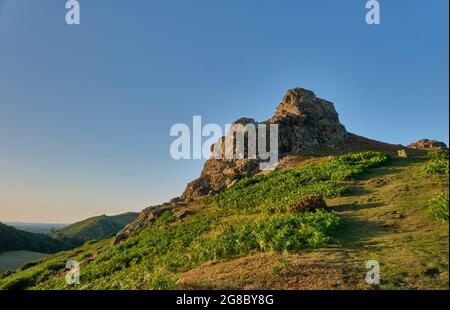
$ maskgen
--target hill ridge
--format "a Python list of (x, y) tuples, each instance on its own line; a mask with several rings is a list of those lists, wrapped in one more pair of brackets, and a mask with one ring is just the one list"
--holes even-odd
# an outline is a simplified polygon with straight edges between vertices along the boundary
[(138, 214), (137, 212), (128, 212), (109, 216), (105, 215), (94, 216), (53, 231), (49, 234), (54, 238), (75, 246), (81, 245), (86, 241), (103, 239), (111, 235), (115, 234), (137, 218)]

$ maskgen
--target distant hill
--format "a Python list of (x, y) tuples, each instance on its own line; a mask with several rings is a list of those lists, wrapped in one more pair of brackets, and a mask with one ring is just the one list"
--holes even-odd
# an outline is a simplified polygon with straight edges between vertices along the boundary
[(111, 216), (103, 215), (89, 218), (84, 220), (67, 226), (60, 229), (54, 230), (50, 233), (50, 236), (61, 241), (69, 244), (73, 246), (78, 246), (89, 240), (98, 240), (103, 239), (111, 235), (115, 234), (137, 218), (138, 214), (139, 213), (130, 212), (119, 215)]
[(62, 241), (53, 239), (49, 236), (42, 234), (28, 232), (0, 223), (0, 252), (8, 251), (23, 250), (44, 253), (54, 253), (60, 251), (69, 249), (70, 247)]
[(17, 229), (26, 231), (34, 233), (49, 234), (52, 230), (59, 229), (60, 229), (68, 225), (69, 224), (64, 224), (42, 223), (34, 223), (12, 222), (5, 222), (4, 224), (17, 228)]

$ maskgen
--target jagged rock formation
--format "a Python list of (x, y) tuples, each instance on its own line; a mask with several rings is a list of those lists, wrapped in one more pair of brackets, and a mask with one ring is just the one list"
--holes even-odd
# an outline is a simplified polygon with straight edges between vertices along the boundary
[[(287, 92), (273, 116), (261, 124), (278, 124), (278, 149), (280, 157), (293, 152), (298, 152), (322, 144), (331, 146), (347, 137), (347, 132), (344, 126), (340, 124), (338, 114), (335, 109), (333, 103), (316, 97), (312, 91), (300, 88), (295, 88)], [(228, 160), (211, 158), (206, 162), (199, 178), (189, 183), (182, 195), (182, 199), (189, 201), (205, 195), (218, 193), (238, 179), (249, 176), (257, 172), (259, 163), (257, 159)], [(233, 123), (244, 125), (251, 124), (259, 124), (252, 118), (242, 118)], [(232, 138), (228, 136), (222, 138), (222, 142)]]
[(340, 124), (338, 114), (335, 109), (333, 103), (316, 97), (314, 92), (300, 88), (289, 90), (277, 108), (273, 117), (266, 122), (279, 125), (279, 150), (282, 155), (293, 152), (297, 152), (322, 144), (326, 144), (331, 146), (337, 142), (342, 140), (347, 137), (347, 132), (344, 126)]
[[(318, 146), (334, 148), (337, 143), (343, 143), (350, 135), (339, 121), (338, 114), (335, 109), (333, 103), (316, 97), (312, 91), (300, 88), (295, 88), (288, 91), (277, 108), (273, 116), (269, 119), (260, 123), (250, 118), (242, 118), (234, 122), (229, 133), (218, 141), (213, 147), (222, 150), (221, 154), (226, 154), (224, 146), (230, 142), (235, 142), (232, 130), (234, 125), (261, 124), (278, 124), (278, 150), (280, 159), (290, 153), (302, 152)], [(117, 234), (115, 242), (119, 242), (126, 239), (129, 235), (140, 231), (164, 212), (178, 207), (183, 204), (207, 195), (212, 195), (223, 190), (241, 178), (251, 176), (259, 171), (259, 157), (239, 159), (233, 153), (231, 157), (213, 158), (207, 160), (199, 177), (188, 184), (181, 197), (165, 204), (150, 207), (142, 211), (136, 221), (130, 224)]]
[(435, 140), (423, 139), (408, 145), (409, 148), (416, 149), (447, 149), (447, 145), (443, 142), (442, 142)]
[(258, 170), (258, 160), (247, 159), (229, 160), (225, 160), (212, 158), (206, 161), (202, 171), (200, 177), (189, 183), (186, 188), (181, 197), (184, 201), (191, 201), (203, 196), (215, 194), (233, 183), (234, 181), (244, 177), (250, 176)]

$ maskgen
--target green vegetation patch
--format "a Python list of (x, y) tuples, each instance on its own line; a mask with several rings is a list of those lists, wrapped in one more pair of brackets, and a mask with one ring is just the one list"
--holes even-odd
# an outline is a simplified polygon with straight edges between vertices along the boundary
[(338, 227), (339, 219), (334, 213), (320, 210), (315, 212), (307, 212), (303, 214), (297, 214), (277, 215), (259, 220), (254, 222), (249, 225), (238, 223), (234, 223), (228, 226), (225, 231), (215, 238), (204, 242), (201, 247), (201, 255), (204, 260), (212, 260), (246, 254), (252, 251), (289, 251), (320, 247), (329, 241), (329, 235)]
[(318, 164), (311, 164), (301, 167), (292, 169), (278, 170), (266, 175), (260, 175), (249, 178), (244, 178), (222, 193), (215, 196), (214, 201), (222, 214), (231, 214), (240, 213), (244, 214), (262, 212), (285, 212), (296, 205), (299, 199), (307, 195), (320, 195), (328, 198), (341, 197), (348, 188), (341, 183), (365, 172), (370, 168), (384, 164), (389, 160), (389, 156), (385, 153), (369, 151), (360, 153), (351, 153), (335, 157)]
[(435, 176), (443, 175), (447, 175), (448, 177), (449, 169), (449, 151), (447, 150), (435, 150), (437, 151), (433, 151), (428, 154), (428, 161), (425, 167), (426, 172), (427, 172)]
[(428, 154), (428, 161), (426, 165), (425, 166), (425, 171), (433, 175), (448, 175), (448, 165), (449, 161), (448, 150), (437, 150), (429, 153)]
[[(448, 187), (449, 165), (449, 154), (448, 150), (438, 150), (428, 153), (428, 160), (425, 166), (425, 171), (430, 174), (431, 174), (434, 180)], [(448, 223), (449, 217), (449, 195), (448, 191), (445, 191), (433, 197), (428, 203), (432, 217), (438, 221)]]
[(429, 209), (430, 207), (432, 217), (437, 220), (442, 222), (447, 223), (449, 219), (449, 194), (448, 192), (444, 192), (442, 193), (437, 195), (432, 198), (428, 203)]

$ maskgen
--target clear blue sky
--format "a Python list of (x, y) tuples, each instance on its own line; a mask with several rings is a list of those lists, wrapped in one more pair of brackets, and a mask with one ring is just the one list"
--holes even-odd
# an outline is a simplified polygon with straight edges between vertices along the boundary
[(381, 0), (381, 26), (368, 26), (365, 22), (365, 0), (332, 1), (266, 0), (81, 0), (81, 26), (65, 25), (65, 0), (0, 0), (0, 221), (71, 222), (95, 215), (140, 210), (149, 205), (162, 202), (181, 193), (186, 183), (199, 175), (203, 161), (173, 161), (169, 153), (171, 125), (179, 122), (190, 123), (193, 115), (201, 115), (204, 121), (225, 124), (243, 116), (264, 120), (271, 116), (286, 90), (298, 86), (314, 90), (316, 95), (334, 102), (343, 123), (349, 131), (386, 142), (406, 144), (424, 137), (448, 141), (449, 84), (448, 71), (448, 0)]

